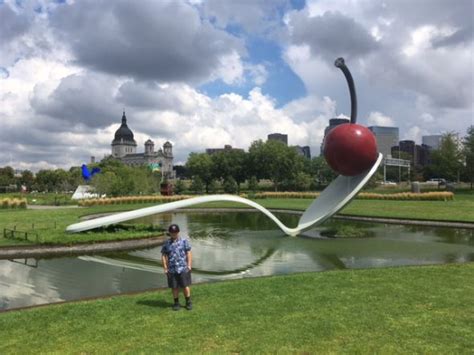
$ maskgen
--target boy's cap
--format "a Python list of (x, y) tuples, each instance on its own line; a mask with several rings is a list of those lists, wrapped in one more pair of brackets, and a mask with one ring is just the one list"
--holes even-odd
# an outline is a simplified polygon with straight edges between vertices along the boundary
[(178, 225), (174, 224), (173, 224), (169, 226), (168, 231), (170, 233), (178, 233), (180, 230)]

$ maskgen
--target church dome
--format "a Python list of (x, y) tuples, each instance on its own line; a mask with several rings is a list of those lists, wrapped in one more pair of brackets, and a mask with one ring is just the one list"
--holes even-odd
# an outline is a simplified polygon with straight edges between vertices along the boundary
[(112, 143), (113, 144), (128, 143), (132, 143), (136, 145), (136, 143), (134, 139), (134, 135), (133, 133), (127, 125), (127, 120), (125, 114), (125, 112), (123, 112), (122, 121), (122, 123), (118, 130), (115, 133), (114, 139)]
[(172, 144), (168, 141), (166, 141), (163, 146), (166, 147), (172, 147)]

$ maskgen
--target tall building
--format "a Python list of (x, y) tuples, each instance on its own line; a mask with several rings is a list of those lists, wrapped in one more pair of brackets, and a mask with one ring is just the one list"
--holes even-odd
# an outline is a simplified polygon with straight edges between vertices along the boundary
[(422, 144), (423, 144), (430, 147), (432, 149), (439, 149), (441, 143), (442, 137), (442, 135), (430, 135), (426, 136), (422, 136)]
[(221, 152), (240, 151), (245, 151), (242, 149), (238, 148), (234, 148), (230, 145), (225, 145), (224, 148), (206, 148), (206, 154), (210, 155)]
[(383, 154), (385, 158), (391, 157), (392, 153), (391, 147), (398, 145), (399, 139), (399, 128), (397, 127), (373, 126), (368, 127), (372, 132), (375, 136), (377, 143), (378, 151)]
[(415, 142), (411, 140), (404, 140), (400, 141), (398, 146), (393, 146), (391, 150), (393, 157), (398, 158), (399, 152), (403, 152), (410, 155), (410, 161), (412, 166), (420, 168), (425, 166), (430, 163), (430, 147), (424, 144), (420, 145), (415, 144)]
[(423, 167), (429, 165), (431, 162), (430, 155), (431, 147), (425, 144), (421, 144), (419, 147), (417, 144), (417, 164)]
[(293, 146), (293, 147), (297, 153), (298, 154), (305, 157), (309, 159), (311, 159), (311, 154), (310, 147), (308, 146), (302, 146), (296, 145), (298, 146)]
[(276, 133), (272, 133), (267, 136), (267, 140), (270, 140), (279, 141), (285, 144), (286, 145), (288, 145), (288, 135), (286, 134)]
[(324, 135), (320, 148), (320, 155), (323, 155), (324, 140), (327, 135), (332, 129), (341, 124), (349, 123), (350, 121), (349, 119), (343, 118), (333, 118), (329, 120), (329, 125), (325, 128)]
[(174, 178), (175, 174), (173, 170), (173, 159), (172, 144), (168, 141), (164, 143), (163, 148), (156, 151), (154, 149), (154, 142), (150, 139), (147, 140), (144, 145), (145, 150), (144, 153), (136, 153), (137, 142), (134, 139), (134, 135), (130, 128), (128, 127), (125, 112), (123, 112), (122, 120), (122, 124), (116, 132), (111, 145), (112, 147), (112, 156), (127, 165), (134, 166), (146, 165), (155, 170), (160, 170), (165, 178)]

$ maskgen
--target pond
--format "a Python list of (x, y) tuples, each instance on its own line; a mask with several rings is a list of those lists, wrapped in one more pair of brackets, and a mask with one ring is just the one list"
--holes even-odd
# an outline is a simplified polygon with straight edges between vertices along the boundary
[[(179, 224), (183, 234), (189, 235), (193, 248), (193, 283), (272, 275), (330, 270), (433, 264), (474, 262), (474, 231), (449, 228), (422, 227), (333, 220), (301, 237), (287, 237), (263, 214), (248, 212), (204, 213), (180, 213), (154, 216), (138, 221), (142, 223), (153, 223), (166, 226), (173, 222)], [(150, 249), (110, 255), (70, 257), (52, 259), (0, 260), (0, 310), (33, 305), (147, 290), (166, 286), (166, 276), (162, 273), (160, 247)], [(321, 238), (321, 234), (328, 235), (327, 230), (339, 229), (356, 231), (360, 238)], [(299, 216), (280, 213), (279, 217), (288, 225), (296, 225)]]

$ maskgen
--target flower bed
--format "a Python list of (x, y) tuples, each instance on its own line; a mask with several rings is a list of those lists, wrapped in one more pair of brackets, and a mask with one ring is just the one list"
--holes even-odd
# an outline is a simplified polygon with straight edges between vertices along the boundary
[(4, 199), (0, 199), (0, 208), (3, 209), (26, 209), (27, 205), (27, 200), (24, 198), (2, 198)]
[[(386, 194), (363, 192), (359, 193), (356, 197), (358, 199), (391, 200), (414, 200), (444, 201), (453, 200), (454, 194), (451, 192), (440, 191), (442, 192), (411, 193), (410, 192)], [(316, 198), (321, 194), (317, 192), (263, 192), (255, 194), (255, 198), (294, 198), (309, 199)]]
[(176, 201), (186, 199), (194, 196), (183, 195), (167, 196), (162, 196), (158, 195), (154, 196), (152, 195), (150, 196), (130, 196), (107, 198), (89, 199), (79, 200), (79, 206), (87, 207), (99, 205), (129, 204), (148, 203), (163, 203)]

